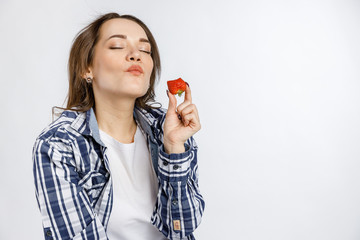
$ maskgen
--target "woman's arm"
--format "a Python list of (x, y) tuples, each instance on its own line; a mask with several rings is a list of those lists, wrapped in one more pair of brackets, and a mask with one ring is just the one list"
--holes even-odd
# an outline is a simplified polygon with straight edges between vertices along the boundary
[(191, 91), (188, 85), (185, 91), (185, 97), (184, 102), (177, 106), (176, 98), (172, 94), (168, 93), (169, 101), (169, 106), (165, 116), (160, 122), (160, 126), (163, 126), (163, 132), (161, 132), (163, 141), (159, 148), (158, 167), (158, 174), (160, 181), (160, 188), (158, 198), (158, 205), (155, 212), (153, 223), (158, 224), (160, 230), (170, 239), (194, 239), (193, 232), (200, 224), (205, 205), (204, 201), (199, 189), (198, 182), (197, 145), (192, 136), (201, 129), (197, 108), (192, 102)]
[(170, 239), (194, 239), (193, 233), (200, 223), (204, 209), (205, 203), (199, 189), (198, 180), (197, 147), (195, 140), (191, 137), (185, 144), (185, 153), (167, 154), (164, 150), (163, 145), (159, 147), (158, 176), (160, 180), (160, 186), (157, 205), (152, 220), (154, 225), (163, 226), (161, 232)]
[(73, 153), (71, 147), (59, 141), (46, 141), (41, 139), (37, 139), (33, 148), (33, 171), (34, 175), (36, 196), (42, 219), (45, 239), (49, 240), (52, 239), (83, 239), (107, 239), (104, 227), (101, 222), (93, 211), (88, 197), (85, 191), (79, 184), (80, 178), (76, 170)]

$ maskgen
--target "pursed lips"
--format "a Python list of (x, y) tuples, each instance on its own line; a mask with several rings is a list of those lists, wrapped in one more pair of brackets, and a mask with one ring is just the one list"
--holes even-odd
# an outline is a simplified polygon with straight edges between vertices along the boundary
[(138, 76), (139, 75), (143, 73), (143, 72), (142, 68), (138, 65), (133, 65), (129, 68), (128, 68), (127, 72), (129, 72), (133, 74)]

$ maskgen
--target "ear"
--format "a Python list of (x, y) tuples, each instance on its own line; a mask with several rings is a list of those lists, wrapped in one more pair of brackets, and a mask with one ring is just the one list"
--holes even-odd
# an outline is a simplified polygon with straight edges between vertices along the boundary
[(90, 66), (89, 69), (88, 67), (86, 73), (82, 75), (83, 80), (84, 79), (89, 78), (87, 77), (93, 78), (92, 70)]

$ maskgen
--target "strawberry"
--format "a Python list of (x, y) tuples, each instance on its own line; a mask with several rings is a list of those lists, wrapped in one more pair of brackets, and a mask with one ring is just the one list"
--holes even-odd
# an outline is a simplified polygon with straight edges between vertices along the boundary
[(180, 78), (177, 78), (179, 79), (167, 81), (168, 88), (171, 94), (175, 95), (176, 93), (180, 97), (183, 92), (184, 92), (186, 88), (186, 84), (185, 81)]

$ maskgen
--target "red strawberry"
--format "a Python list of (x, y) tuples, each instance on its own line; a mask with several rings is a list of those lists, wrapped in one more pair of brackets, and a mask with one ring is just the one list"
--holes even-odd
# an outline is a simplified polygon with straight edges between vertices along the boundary
[(179, 79), (167, 81), (168, 88), (171, 94), (175, 95), (176, 93), (180, 97), (183, 92), (184, 92), (186, 88), (186, 84), (185, 81), (180, 78), (177, 78)]

